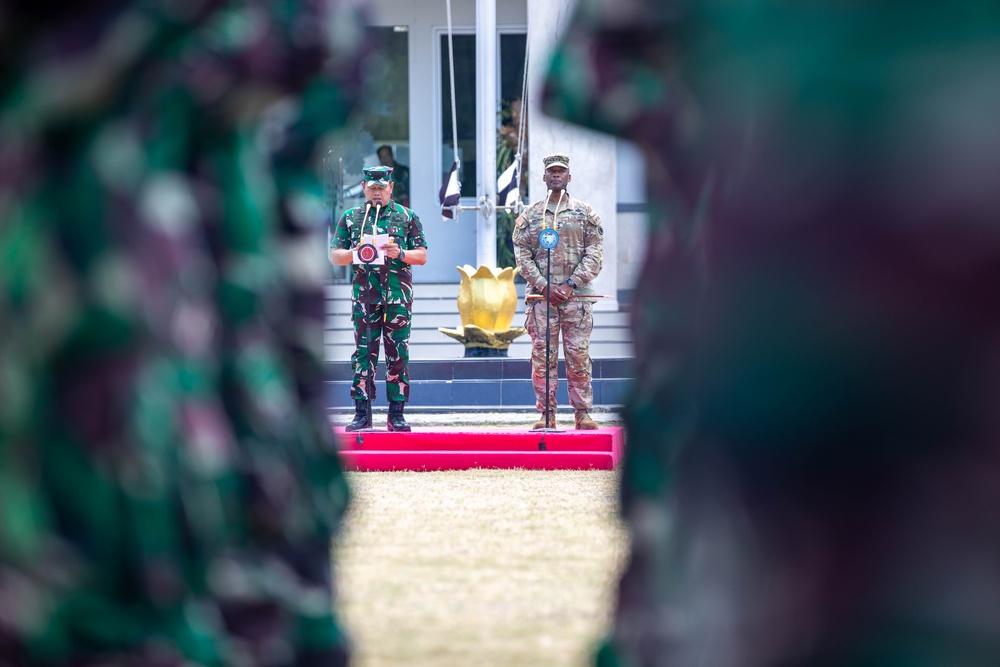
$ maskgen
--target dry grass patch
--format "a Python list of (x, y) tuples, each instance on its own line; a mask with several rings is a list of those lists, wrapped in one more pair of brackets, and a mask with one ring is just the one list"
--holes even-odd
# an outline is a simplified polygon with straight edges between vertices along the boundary
[(356, 643), (355, 667), (580, 666), (590, 663), (594, 644), (608, 626), (615, 584), (627, 550), (627, 537), (617, 518), (617, 473), (601, 471), (478, 470), (449, 472), (350, 473), (355, 500), (336, 552), (340, 611)]

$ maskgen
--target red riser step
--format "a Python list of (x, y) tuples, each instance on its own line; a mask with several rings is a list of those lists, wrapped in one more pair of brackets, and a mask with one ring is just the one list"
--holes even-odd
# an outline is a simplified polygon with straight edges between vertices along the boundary
[[(513, 431), (486, 430), (389, 432), (383, 431), (361, 432), (362, 444), (357, 443), (357, 434), (344, 432), (338, 429), (343, 449), (382, 450), (406, 450), (485, 451), (503, 450), (518, 451), (537, 451), (543, 434), (523, 430)], [(548, 432), (543, 436), (548, 449), (555, 451), (614, 451), (614, 434), (610, 428), (596, 431), (562, 432)]]
[(475, 468), (562, 470), (585, 470), (589, 469), (614, 470), (616, 463), (611, 452), (510, 451), (470, 452), (448, 451), (383, 451), (345, 450), (340, 453), (346, 470), (369, 472), (376, 471), (426, 471), (465, 470)]
[(553, 470), (560, 469), (614, 469), (622, 457), (624, 446), (623, 430), (619, 427), (603, 427), (594, 431), (578, 431), (572, 430), (542, 433), (523, 429), (448, 427), (402, 433), (382, 431), (370, 431), (359, 433), (345, 433), (342, 427), (336, 427), (345, 469), (363, 471), (413, 470), (460, 470), (472, 468), (520, 468)]

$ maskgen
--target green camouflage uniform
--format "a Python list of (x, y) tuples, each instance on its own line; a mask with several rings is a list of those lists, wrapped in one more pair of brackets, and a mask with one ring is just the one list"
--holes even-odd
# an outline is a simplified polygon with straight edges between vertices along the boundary
[[(359, 66), (364, 50), (362, 17), (346, 3), (205, 2), (194, 0), (148, 0), (130, 3), (4, 3), (0, 20), (0, 665), (93, 666), (343, 665), (348, 642), (332, 611), (330, 546), (349, 496), (326, 414), (322, 333), (324, 324), (322, 188), (311, 162), (318, 137), (343, 124), (360, 93)], [(281, 100), (281, 114), (271, 117), (267, 104)], [(335, 25), (342, 40), (330, 42)]]
[[(386, 257), (385, 265), (371, 267), (359, 263), (354, 266), (352, 321), (354, 326), (356, 350), (352, 355), (353, 380), (351, 394), (353, 400), (376, 399), (373, 373), (378, 363), (380, 338), (386, 355), (386, 383), (387, 397), (390, 402), (407, 401), (409, 397), (408, 353), (412, 308), (412, 267), (401, 260)], [(414, 211), (391, 200), (378, 214), (375, 233), (389, 234), (404, 251), (427, 246), (421, 223)], [(365, 214), (365, 205), (346, 210), (339, 220), (331, 240), (331, 248), (350, 249), (360, 245)], [(372, 208), (364, 225), (364, 236), (370, 235), (375, 213)]]
[[(567, 193), (560, 205), (542, 199), (526, 208), (516, 221), (512, 236), (517, 263), (528, 284), (525, 296), (541, 294), (545, 287), (547, 270), (553, 285), (561, 285), (571, 277), (578, 287), (572, 293), (577, 296), (594, 295), (591, 283), (601, 270), (603, 257), (603, 230), (599, 217), (588, 204), (573, 198)], [(547, 303), (542, 299), (526, 301), (526, 328), (532, 340), (532, 382), (536, 397), (536, 407), (540, 411), (556, 409), (557, 372), (560, 331), (562, 335), (569, 401), (575, 409), (589, 409), (593, 406), (592, 365), (589, 349), (593, 323), (593, 299), (572, 298), (559, 305), (552, 304), (549, 312), (549, 395), (546, 401), (546, 324)], [(558, 246), (549, 251), (539, 245), (539, 235), (543, 229), (555, 227), (559, 234)]]
[(622, 510), (632, 538), (630, 559), (620, 579), (613, 631), (596, 659), (600, 667), (812, 665), (918, 667), (1000, 664), (1000, 564), (998, 470), (1000, 211), (996, 177), (1000, 172), (1000, 7), (994, 0), (870, 2), (682, 0), (678, 2), (582, 0), (552, 60), (543, 95), (547, 113), (634, 141), (648, 158), (649, 239), (632, 311), (637, 376), (625, 410), (628, 443), (621, 483)]

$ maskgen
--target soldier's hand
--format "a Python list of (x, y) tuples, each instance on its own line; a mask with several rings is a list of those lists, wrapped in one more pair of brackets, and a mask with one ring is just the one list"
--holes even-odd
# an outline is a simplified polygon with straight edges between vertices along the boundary
[(384, 250), (387, 256), (391, 258), (395, 259), (399, 257), (400, 250), (400, 246), (394, 242), (394, 240), (382, 245), (380, 249)]
[(553, 286), (550, 286), (551, 292), (551, 302), (555, 304), (561, 304), (567, 301), (572, 291), (569, 286), (563, 285), (557, 285)]

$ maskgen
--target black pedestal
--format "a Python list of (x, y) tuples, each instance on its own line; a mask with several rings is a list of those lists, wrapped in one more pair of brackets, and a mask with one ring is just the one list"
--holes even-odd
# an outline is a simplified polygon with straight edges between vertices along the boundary
[(508, 357), (508, 350), (506, 349), (475, 347), (466, 347), (464, 356), (467, 358), (472, 357), (484, 358), (485, 357)]

